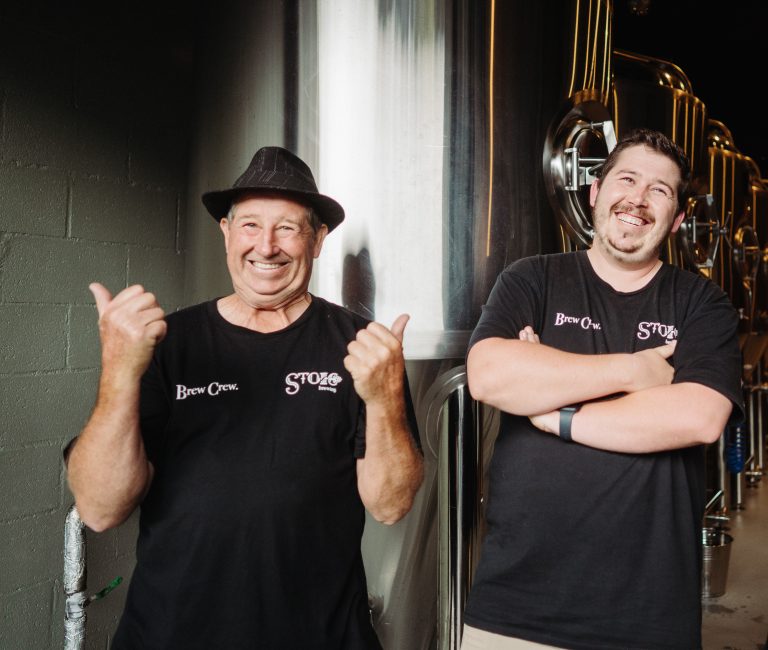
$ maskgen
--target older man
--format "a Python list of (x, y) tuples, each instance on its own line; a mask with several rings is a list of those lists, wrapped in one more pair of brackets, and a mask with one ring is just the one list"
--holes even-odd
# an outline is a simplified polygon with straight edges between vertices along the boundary
[(325, 236), (345, 218), (338, 202), (319, 193), (309, 168), (285, 148), (266, 147), (257, 152), (248, 168), (230, 189), (205, 194), (202, 200), (222, 229), (234, 294), (165, 316), (153, 295), (134, 285), (113, 296), (101, 284), (90, 285), (97, 305), (102, 346), (102, 372), (96, 406), (68, 459), (69, 480), (82, 520), (97, 532), (120, 524), (140, 505), (141, 513), (136, 565), (125, 610), (113, 643), (113, 649), (365, 648), (380, 648), (371, 624), (360, 547), (365, 507), (380, 521), (393, 524), (408, 512), (422, 477), (422, 463), (405, 375), (401, 343), (407, 315), (398, 317), (391, 329), (367, 321), (308, 292), (313, 260), (319, 256)]
[(704, 501), (703, 444), (717, 441), (735, 405), (741, 405), (737, 316), (724, 293), (710, 281), (659, 261), (660, 246), (681, 224), (690, 172), (684, 152), (661, 134), (641, 129), (622, 140), (609, 157), (591, 191), (595, 237), (590, 250), (519, 260), (501, 274), (469, 344), (468, 379), (473, 396), (504, 411), (491, 465), (487, 535), (466, 611), (463, 650), (549, 647), (583, 649), (691, 649), (700, 647), (700, 532)]

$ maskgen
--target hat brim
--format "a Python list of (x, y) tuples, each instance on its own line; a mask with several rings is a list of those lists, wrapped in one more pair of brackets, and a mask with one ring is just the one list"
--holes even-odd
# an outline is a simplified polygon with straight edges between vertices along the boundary
[(330, 232), (344, 220), (345, 216), (344, 210), (340, 204), (330, 197), (318, 193), (262, 187), (254, 188), (241, 187), (224, 190), (207, 192), (202, 195), (202, 202), (210, 214), (217, 222), (226, 217), (234, 201), (242, 195), (273, 195), (284, 196), (299, 203), (312, 207)]

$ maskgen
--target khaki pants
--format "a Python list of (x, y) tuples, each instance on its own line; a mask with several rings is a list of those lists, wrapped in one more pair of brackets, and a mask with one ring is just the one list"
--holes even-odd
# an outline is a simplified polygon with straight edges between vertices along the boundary
[(461, 650), (537, 650), (550, 649), (554, 647), (492, 633), (468, 626), (464, 624), (461, 648)]

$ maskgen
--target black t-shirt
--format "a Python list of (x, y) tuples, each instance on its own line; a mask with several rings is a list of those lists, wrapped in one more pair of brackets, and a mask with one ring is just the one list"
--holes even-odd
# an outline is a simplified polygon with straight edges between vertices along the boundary
[[(544, 644), (584, 650), (631, 648), (689, 650), (700, 647), (700, 529), (705, 496), (703, 446), (650, 454), (612, 453), (565, 441), (535, 429), (527, 418), (502, 413), (500, 431), (491, 463), (486, 539), (466, 609), (465, 622), (475, 627)], [(590, 354), (635, 352), (676, 340), (674, 382), (695, 382), (713, 388), (741, 407), (740, 358), (736, 332), (737, 315), (723, 292), (709, 280), (665, 264), (643, 289), (629, 293), (617, 292), (595, 274), (585, 252), (532, 257), (515, 263), (500, 275), (469, 344), (491, 337), (516, 338), (523, 327), (531, 324), (543, 343), (565, 351)]]
[[(112, 648), (121, 650), (146, 649), (372, 649), (381, 647), (371, 625), (360, 545), (365, 513), (356, 485), (356, 460), (365, 454), (365, 411), (343, 362), (347, 344), (368, 321), (316, 297), (304, 314), (285, 330), (264, 334), (233, 325), (220, 316), (214, 300), (168, 316), (168, 332), (142, 382), (141, 426), (147, 454), (156, 469), (151, 488), (142, 504), (136, 566), (123, 616)], [(417, 435), (409, 391), (405, 389), (412, 434)]]

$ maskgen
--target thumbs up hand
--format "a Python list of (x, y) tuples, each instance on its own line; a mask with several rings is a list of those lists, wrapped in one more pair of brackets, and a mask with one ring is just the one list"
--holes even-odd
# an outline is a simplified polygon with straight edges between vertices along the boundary
[(100, 283), (95, 282), (88, 286), (94, 296), (99, 317), (99, 327), (102, 349), (102, 371), (117, 371), (129, 380), (135, 380), (141, 377), (149, 364), (155, 347), (165, 337), (166, 329), (165, 314), (152, 293), (147, 292), (139, 285), (130, 286), (114, 296)]
[(402, 313), (394, 322), (390, 329), (379, 323), (374, 322), (358, 332), (356, 338), (348, 344), (348, 354), (344, 360), (344, 366), (351, 373), (356, 392), (369, 406), (375, 402), (390, 403), (402, 400), (403, 388), (404, 364), (402, 342), (405, 328), (410, 316)]

